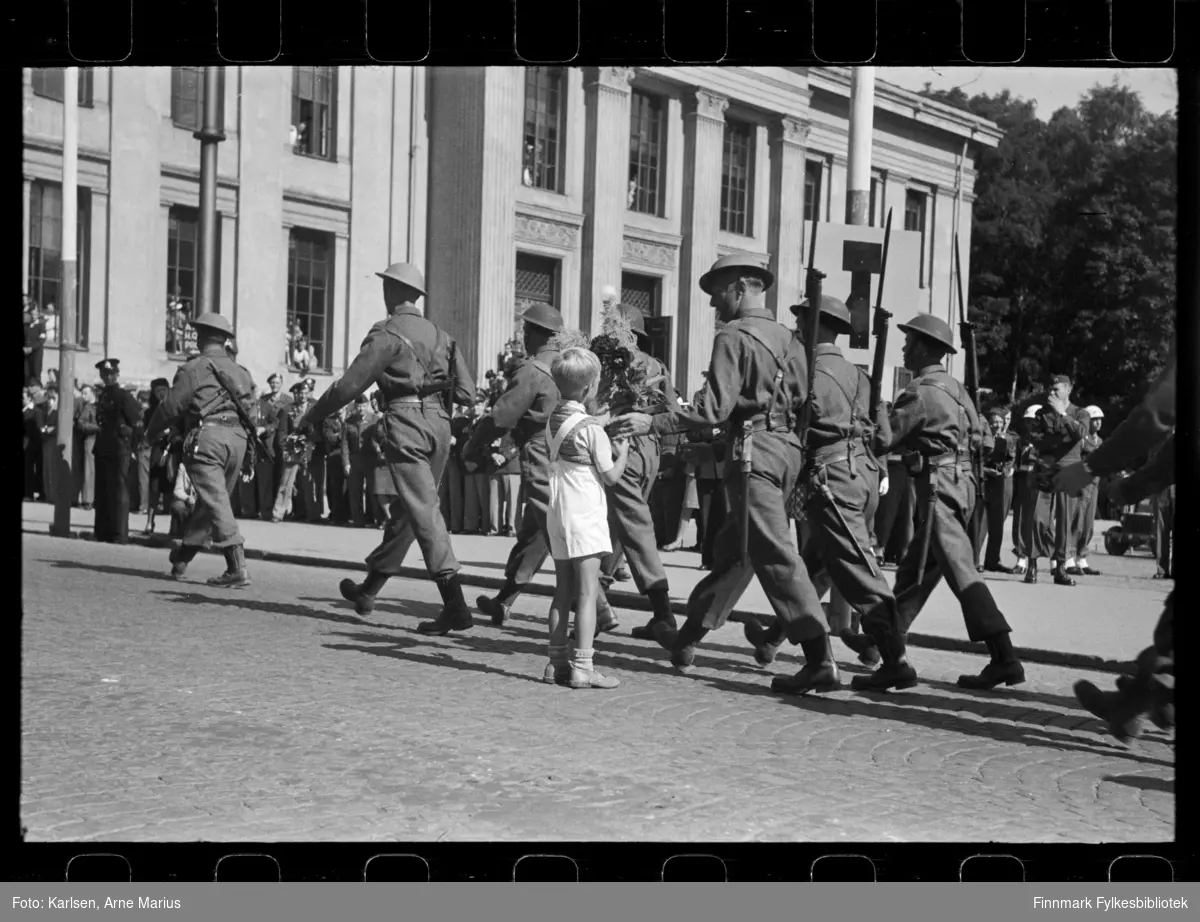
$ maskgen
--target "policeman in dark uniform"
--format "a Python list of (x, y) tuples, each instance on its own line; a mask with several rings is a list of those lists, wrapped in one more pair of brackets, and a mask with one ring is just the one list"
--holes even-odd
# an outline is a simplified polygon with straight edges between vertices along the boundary
[[(715, 335), (708, 375), (696, 411), (656, 417), (635, 413), (620, 417), (612, 428), (614, 437), (629, 437), (676, 428), (708, 428), (724, 425), (731, 444), (725, 482), (730, 513), (717, 537), (712, 569), (696, 587), (688, 600), (686, 623), (677, 631), (661, 621), (654, 625), (655, 640), (671, 652), (672, 665), (685, 674), (693, 666), (695, 646), (712, 629), (722, 626), (752, 578), (757, 576), (789, 641), (802, 647), (807, 663), (797, 676), (776, 687), (795, 693), (833, 690), (841, 685), (820, 603), (806, 568), (794, 547), (785, 506), (802, 468), (802, 446), (796, 430), (796, 413), (807, 398), (806, 362), (802, 344), (765, 308), (765, 292), (774, 281), (773, 274), (752, 254), (731, 254), (717, 260), (698, 282), (725, 325)], [(741, 508), (748, 506), (747, 559), (742, 559)], [(750, 468), (748, 475), (739, 469), (748, 449)]]
[(989, 422), (993, 438), (993, 446), (984, 463), (984, 481), (987, 522), (987, 542), (983, 567), (986, 572), (1009, 573), (1009, 569), (1001, 564), (1000, 556), (1004, 538), (1004, 526), (1013, 502), (1014, 471), (1019, 449), (1017, 436), (1006, 427), (1004, 407), (995, 407), (989, 413)]
[(141, 411), (135, 396), (121, 387), (119, 381), (119, 360), (108, 358), (96, 364), (103, 384), (97, 401), (96, 415), (99, 429), (94, 445), (96, 489), (95, 496), (94, 534), (97, 541), (120, 544), (127, 544), (130, 507), (128, 471), (135, 432), (142, 429)]
[[(880, 470), (867, 442), (874, 441), (876, 425), (869, 408), (870, 382), (868, 375), (845, 358), (835, 343), (838, 335), (852, 332), (850, 312), (841, 299), (825, 296), (822, 301), (815, 354), (814, 401), (806, 437), (807, 449), (803, 474), (808, 501), (804, 507), (807, 537), (800, 552), (819, 596), (829, 589), (831, 582), (846, 602), (861, 613), (881, 609), (876, 618), (894, 624), (896, 617), (896, 600), (872, 554), (867, 514), (878, 491)], [(746, 638), (756, 647), (756, 659), (763, 665), (770, 663), (783, 639), (783, 626), (778, 621), (768, 630), (752, 620), (743, 627)], [(842, 640), (861, 656), (877, 662), (868, 638), (850, 632), (848, 626), (842, 630)], [(790, 308), (797, 317), (801, 342), (811, 328), (811, 304), (808, 299)], [(789, 690), (796, 680), (779, 676), (772, 685), (779, 690)], [(826, 497), (822, 485), (829, 489)]]
[(1034, 551), (1034, 513), (1037, 497), (1036, 469), (1037, 463), (1036, 450), (1027, 431), (1031, 421), (1041, 408), (1039, 403), (1025, 408), (1021, 424), (1022, 430), (1019, 436), (1014, 474), (1014, 489), (1012, 535), (1015, 553), (1018, 559), (1017, 563), (1010, 572), (1014, 574), (1027, 574), (1031, 561), (1035, 564), (1038, 553)]
[(503, 625), (513, 603), (540, 568), (548, 555), (546, 519), (549, 496), (549, 450), (545, 434), (547, 421), (560, 396), (551, 373), (552, 364), (560, 355), (550, 342), (564, 327), (559, 311), (546, 304), (534, 304), (523, 313), (525, 358), (513, 373), (506, 389), (487, 414), (480, 419), (463, 450), (463, 457), (467, 459), (509, 431), (520, 451), (524, 507), (515, 542), (505, 567), (505, 582), (496, 597), (478, 596), (477, 607), (497, 625)]
[(474, 626), (458, 576), (459, 567), (438, 502), (438, 488), (450, 451), (450, 415), (446, 391), (454, 403), (467, 406), (475, 401), (475, 388), (468, 364), (452, 338), (424, 316), (415, 303), (427, 293), (421, 272), (412, 264), (396, 263), (377, 275), (383, 280), (383, 297), (388, 316), (372, 326), (357, 356), (343, 375), (300, 420), (296, 430), (305, 434), (376, 383), (384, 405), (385, 457), (397, 494), (381, 544), (366, 559), (369, 571), (361, 585), (347, 578), (340, 585), (341, 594), (363, 615), (373, 610), (375, 599), (389, 577), (399, 575), (414, 538), (419, 545), (429, 574), (435, 579), (444, 604), (437, 619), (417, 625), (421, 632), (442, 635)]
[[(940, 361), (945, 354), (955, 354), (952, 331), (946, 323), (930, 314), (921, 314), (898, 328), (906, 333), (903, 364), (916, 376), (895, 402), (886, 427), (881, 427), (875, 450), (881, 453), (901, 448), (920, 453), (923, 465), (915, 480), (921, 529), (898, 568), (895, 589), (899, 621), (887, 624), (882, 607), (863, 613), (862, 628), (875, 641), (883, 662), (871, 675), (853, 677), (852, 687), (863, 690), (883, 690), (914, 685), (917, 677), (905, 654), (904, 636), (943, 576), (960, 604), (970, 640), (985, 643), (992, 657), (980, 675), (959, 676), (959, 687), (987, 690), (1001, 684), (1014, 685), (1024, 682), (1024, 669), (1013, 650), (1009, 626), (976, 567), (969, 529), (978, 491), (971, 468), (971, 450), (976, 443), (991, 449), (974, 405), (964, 386), (948, 374)], [(924, 547), (927, 522), (930, 528), (927, 564), (921, 583), (916, 582)]]
[[(632, 637), (653, 640), (653, 624), (660, 621), (674, 628), (678, 626), (671, 610), (668, 578), (659, 556), (649, 498), (658, 476), (660, 461), (659, 436), (651, 432), (630, 440), (626, 466), (619, 481), (606, 489), (611, 540), (614, 551), (621, 548), (638, 590), (651, 601), (653, 616), (651, 621), (632, 630)], [(678, 400), (666, 365), (645, 352), (649, 345), (642, 311), (630, 306), (622, 306), (621, 310), (637, 340), (637, 353), (633, 360), (643, 367), (646, 380), (661, 376), (662, 382), (656, 385), (669, 412), (679, 412)], [(612, 553), (605, 558), (601, 567), (601, 584), (606, 589), (611, 585), (621, 559), (621, 553)]]
[(234, 361), (225, 346), (235, 333), (227, 318), (210, 311), (189, 322), (196, 330), (198, 355), (188, 360), (177, 372), (169, 394), (157, 408), (149, 426), (148, 437), (153, 438), (183, 417), (188, 431), (184, 447), (183, 461), (196, 493), (196, 508), (186, 523), (181, 544), (171, 552), (172, 577), (183, 578), (189, 563), (209, 541), (224, 552), (227, 568), (224, 574), (207, 580), (209, 585), (239, 589), (250, 585), (240, 530), (232, 509), (231, 495), (237, 488), (250, 435), (236, 409), (238, 403), (248, 416), (254, 383), (249, 371)]

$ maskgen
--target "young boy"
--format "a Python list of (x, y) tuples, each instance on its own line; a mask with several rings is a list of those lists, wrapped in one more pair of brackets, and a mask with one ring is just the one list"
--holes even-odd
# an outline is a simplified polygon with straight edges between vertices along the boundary
[[(576, 347), (565, 350), (551, 368), (561, 399), (549, 417), (546, 430), (552, 466), (547, 521), (547, 530), (556, 571), (556, 590), (549, 614), (549, 661), (543, 681), (579, 688), (615, 688), (620, 684), (617, 678), (603, 676), (592, 667), (601, 560), (611, 552), (605, 488), (618, 482), (627, 462), (628, 440), (610, 441), (600, 421), (588, 415), (585, 404), (596, 395), (601, 370), (599, 359), (588, 349)], [(568, 625), (572, 601), (576, 612), (574, 653), (567, 659)]]

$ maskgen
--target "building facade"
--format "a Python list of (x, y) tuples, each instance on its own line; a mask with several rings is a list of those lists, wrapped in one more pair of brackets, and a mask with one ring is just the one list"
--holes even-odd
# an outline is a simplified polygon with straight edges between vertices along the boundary
[[(885, 301), (898, 323), (923, 310), (953, 320), (953, 239), (958, 234), (967, 277), (975, 156), (1000, 138), (995, 125), (886, 84), (876, 84), (870, 227), (845, 226), (850, 71), (836, 68), (534, 68), (230, 67), (223, 70), (221, 119), (227, 140), (219, 146), (219, 309), (236, 323), (241, 359), (260, 382), (273, 370), (326, 382), (352, 360), (364, 333), (383, 311), (376, 271), (393, 261), (413, 261), (426, 269), (428, 315), (455, 335), (480, 375), (499, 360), (522, 306), (541, 300), (560, 308), (570, 326), (596, 327), (602, 289), (609, 284), (645, 313), (655, 347), (687, 394), (696, 389), (709, 355), (716, 318), (696, 280), (720, 254), (747, 250), (769, 258), (778, 279), (768, 303), (790, 325), (788, 306), (801, 299), (813, 216), (820, 224), (816, 261), (828, 293), (844, 298), (850, 287), (841, 245), (847, 240), (881, 241), (884, 215), (894, 212)], [(190, 344), (185, 322), (195, 295), (199, 145), (202, 82), (195, 68), (80, 69), (80, 376), (106, 352), (119, 358), (132, 381), (171, 374)], [(61, 236), (62, 72), (25, 71), (25, 289), (44, 306), (54, 302)], [(899, 371), (884, 383), (888, 393), (905, 380)], [(852, 361), (869, 363), (869, 350), (853, 350)], [(898, 337), (888, 363), (899, 364)]]

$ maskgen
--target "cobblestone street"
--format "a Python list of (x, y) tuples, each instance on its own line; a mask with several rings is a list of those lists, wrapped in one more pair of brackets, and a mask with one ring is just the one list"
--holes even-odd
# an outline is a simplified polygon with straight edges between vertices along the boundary
[[(846, 690), (823, 698), (784, 699), (769, 693), (770, 671), (757, 668), (736, 624), (709, 637), (689, 678), (674, 674), (662, 649), (627, 636), (646, 614), (623, 611), (621, 630), (597, 641), (597, 665), (623, 681), (615, 691), (576, 691), (543, 685), (546, 598), (527, 595), (503, 629), (478, 616), (473, 631), (441, 638), (425, 638), (414, 629), (440, 607), (432, 581), (392, 581), (373, 615), (360, 619), (336, 592), (344, 571), (251, 561), (253, 587), (239, 592), (215, 590), (202, 582), (221, 568), (219, 557), (197, 558), (185, 583), (169, 581), (166, 552), (25, 535), (23, 540), (22, 819), (31, 841), (128, 840), (563, 840), (1155, 842), (1172, 840), (1174, 828), (1174, 749), (1154, 728), (1126, 749), (1075, 703), (1070, 686), (1081, 677), (1110, 689), (1113, 675), (1033, 664), (1019, 689), (974, 694), (953, 686), (959, 673), (979, 671), (982, 657), (923, 649), (911, 651), (923, 684), (909, 691), (873, 698)], [(779, 674), (799, 668), (788, 647), (772, 669)], [(836, 642), (847, 676), (862, 667)]]

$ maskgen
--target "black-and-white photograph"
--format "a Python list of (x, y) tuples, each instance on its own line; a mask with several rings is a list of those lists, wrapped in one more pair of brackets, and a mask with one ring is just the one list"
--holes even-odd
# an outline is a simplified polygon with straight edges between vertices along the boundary
[(1175, 839), (1173, 619), (1178, 85), (1174, 70), (1143, 68), (652, 66), (228, 66), (23, 69), (23, 444), (20, 819), (27, 842), (850, 842), (1161, 843)]

